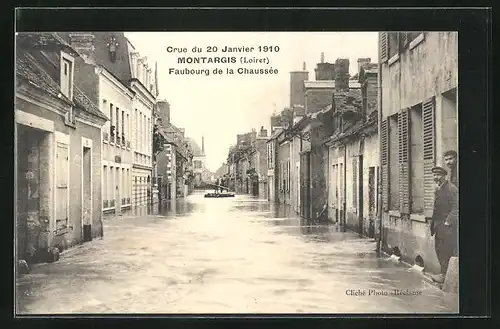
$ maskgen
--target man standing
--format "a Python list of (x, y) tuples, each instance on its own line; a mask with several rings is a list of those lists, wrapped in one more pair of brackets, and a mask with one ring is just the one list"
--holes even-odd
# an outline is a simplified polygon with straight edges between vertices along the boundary
[(443, 283), (448, 268), (448, 264), (451, 257), (456, 256), (458, 243), (458, 190), (456, 186), (448, 182), (446, 178), (447, 174), (447, 170), (439, 166), (432, 169), (433, 177), (437, 185), (435, 195), (433, 215), (431, 225), (431, 235), (435, 235), (435, 249), (441, 268), (441, 273), (432, 276), (433, 281)]
[(448, 168), (450, 174), (449, 177), (449, 182), (453, 183), (457, 188), (459, 187), (457, 169), (457, 164), (458, 156), (456, 151), (451, 150), (444, 152), (444, 161), (446, 165)]

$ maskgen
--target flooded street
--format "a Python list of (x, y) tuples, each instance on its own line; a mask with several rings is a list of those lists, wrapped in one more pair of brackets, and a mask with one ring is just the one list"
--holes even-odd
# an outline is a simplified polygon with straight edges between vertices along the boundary
[(36, 265), (31, 272), (17, 281), (17, 312), (23, 314), (86, 313), (425, 313), (458, 312), (456, 296), (444, 293), (424, 280), (421, 274), (409, 271), (408, 267), (376, 256), (374, 240), (360, 238), (357, 234), (338, 231), (335, 225), (306, 225), (296, 216), (265, 201), (242, 195), (232, 198), (204, 199), (200, 192), (150, 215), (145, 208), (119, 216), (104, 219), (104, 238), (87, 243), (62, 255), (57, 263)]

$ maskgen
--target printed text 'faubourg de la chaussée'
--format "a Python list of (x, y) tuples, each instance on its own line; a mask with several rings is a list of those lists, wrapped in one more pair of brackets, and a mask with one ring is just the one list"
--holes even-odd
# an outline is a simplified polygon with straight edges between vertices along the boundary
[[(169, 75), (202, 75), (209, 76), (210, 74), (217, 75), (275, 75), (279, 73), (278, 68), (273, 68), (270, 64), (271, 61), (269, 56), (280, 51), (279, 46), (268, 45), (262, 46), (239, 46), (235, 47), (223, 46), (210, 46), (202, 47), (194, 46), (190, 50), (186, 47), (178, 47), (168, 46), (166, 49), (167, 53), (176, 55), (176, 64), (181, 65), (169, 68)], [(225, 66), (222, 64), (236, 64), (242, 66)], [(216, 64), (210, 68), (206, 68), (205, 64)], [(203, 67), (197, 67), (194, 65), (200, 65)]]

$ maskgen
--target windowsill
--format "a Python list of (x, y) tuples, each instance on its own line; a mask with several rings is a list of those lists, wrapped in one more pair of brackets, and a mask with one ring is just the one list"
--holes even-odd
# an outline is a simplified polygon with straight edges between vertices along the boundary
[(417, 214), (410, 214), (410, 219), (414, 221), (422, 222), (426, 222), (426, 218), (424, 214), (419, 213)]
[(110, 142), (108, 143), (112, 146), (116, 145), (112, 142)]
[(389, 216), (394, 217), (401, 217), (401, 215), (400, 211), (393, 210), (389, 210), (388, 212)]
[(411, 41), (409, 45), (409, 49), (412, 50), (414, 48), (424, 40), (424, 33), (421, 33), (418, 37)]
[(108, 144), (109, 144), (108, 140), (104, 139), (103, 138), (103, 143)]
[(388, 62), (388, 66), (390, 66), (399, 60), (400, 56), (398, 52), (397, 54), (396, 54), (390, 58)]

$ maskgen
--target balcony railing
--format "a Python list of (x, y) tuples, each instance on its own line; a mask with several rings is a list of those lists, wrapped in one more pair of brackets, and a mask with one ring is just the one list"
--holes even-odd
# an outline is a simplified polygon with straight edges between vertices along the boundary
[(109, 207), (109, 203), (108, 200), (103, 200), (103, 208), (108, 208)]
[(124, 205), (126, 204), (126, 198), (122, 198), (121, 200), (121, 204)]

